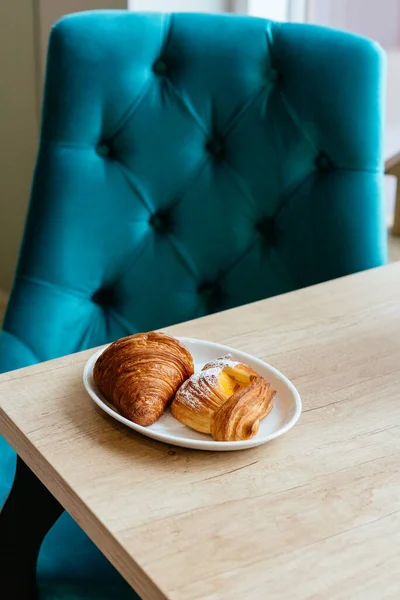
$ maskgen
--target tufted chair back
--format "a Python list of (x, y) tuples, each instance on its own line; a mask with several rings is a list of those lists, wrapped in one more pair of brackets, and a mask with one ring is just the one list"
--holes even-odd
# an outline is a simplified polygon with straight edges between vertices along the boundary
[(106, 11), (76, 14), (62, 19), (51, 32), (41, 139), (29, 213), (17, 274), (3, 334), (3, 370), (81, 350), (135, 331), (157, 328), (382, 264), (386, 253), (381, 193), (382, 53), (371, 41), (341, 32), (303, 25), (279, 24), (259, 19), (226, 15), (184, 14), (169, 15)]

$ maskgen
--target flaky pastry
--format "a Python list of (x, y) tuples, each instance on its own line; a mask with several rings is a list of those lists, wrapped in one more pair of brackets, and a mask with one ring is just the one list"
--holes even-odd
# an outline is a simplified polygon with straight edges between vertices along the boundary
[(257, 434), (261, 420), (267, 416), (273, 407), (273, 398), (276, 393), (268, 382), (249, 366), (233, 361), (229, 355), (205, 365), (201, 371), (191, 376), (179, 389), (171, 405), (171, 412), (173, 416), (186, 425), (199, 432), (210, 434), (216, 441), (236, 441), (249, 439)]
[(194, 372), (192, 356), (186, 347), (178, 340), (165, 334), (157, 332), (151, 332), (132, 335), (115, 341), (100, 355), (95, 364), (93, 374), (95, 383), (105, 399), (121, 412), (123, 416), (142, 426), (149, 426), (158, 420), (178, 389)]

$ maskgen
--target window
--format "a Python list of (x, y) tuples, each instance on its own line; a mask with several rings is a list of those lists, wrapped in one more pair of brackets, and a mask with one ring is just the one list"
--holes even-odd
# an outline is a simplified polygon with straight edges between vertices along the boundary
[(308, 0), (239, 0), (239, 4), (241, 4), (240, 12), (245, 12), (248, 14), (278, 21), (282, 21), (303, 22), (307, 20), (308, 4), (309, 4)]

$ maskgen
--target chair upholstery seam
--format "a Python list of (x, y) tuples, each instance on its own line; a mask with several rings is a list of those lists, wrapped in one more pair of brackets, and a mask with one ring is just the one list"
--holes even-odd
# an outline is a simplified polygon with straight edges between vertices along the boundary
[(201, 174), (203, 170), (207, 164), (207, 160), (204, 156), (197, 165), (195, 169), (193, 169), (191, 173), (187, 178), (183, 185), (177, 190), (174, 196), (182, 199), (173, 203), (173, 208), (185, 203), (184, 197), (187, 192), (190, 188), (190, 187)]
[[(41, 145), (49, 145), (68, 148), (73, 148), (85, 150), (93, 150), (93, 145), (75, 142), (71, 142), (62, 140), (53, 140), (42, 138), (40, 141)], [(383, 167), (376, 168), (360, 167), (348, 167), (335, 165), (333, 169), (335, 172), (340, 171), (362, 173), (370, 173), (380, 175), (384, 173)], [(184, 101), (180, 96), (180, 94), (175, 86), (169, 82), (169, 84), (187, 109), (187, 106)], [(131, 176), (132, 173), (119, 158), (116, 162), (123, 166)], [(310, 143), (315, 151), (318, 152), (317, 148), (307, 136), (307, 139)], [(197, 118), (191, 113), (189, 114), (194, 118)], [(205, 133), (207, 133), (205, 129), (202, 128)], [(231, 132), (229, 131), (227, 135), (229, 136)], [(303, 128), (300, 126), (303, 133)]]
[(245, 196), (248, 201), (250, 201), (253, 207), (258, 208), (257, 203), (249, 189), (245, 181), (240, 174), (236, 169), (228, 160), (223, 160), (223, 166), (225, 166), (231, 174), (231, 178), (239, 189)]
[(287, 194), (282, 196), (281, 201), (277, 207), (273, 215), (274, 218), (278, 217), (281, 211), (291, 199), (308, 180), (314, 175), (316, 175), (315, 169), (312, 169), (307, 175), (303, 177), (301, 181)]
[(139, 187), (136, 178), (135, 174), (125, 165), (126, 164), (119, 159), (115, 161), (127, 180), (129, 185), (132, 187), (134, 192), (148, 211), (152, 213), (152, 208), (150, 204), (146, 198), (145, 195)]
[(379, 168), (369, 168), (347, 167), (340, 167), (334, 166), (333, 171), (334, 172), (345, 172), (362, 173), (366, 173), (379, 175), (383, 175), (383, 169)]
[(137, 328), (132, 327), (132, 325), (127, 321), (125, 319), (121, 314), (114, 309), (112, 308), (108, 308), (107, 311), (109, 316), (113, 317), (123, 329), (125, 329), (126, 334), (129, 335), (133, 333)]
[(113, 287), (117, 285), (121, 281), (123, 280), (127, 273), (133, 269), (136, 263), (141, 257), (147, 246), (147, 241), (145, 237), (140, 247), (137, 248), (131, 261), (126, 263), (123, 270), (119, 273), (116, 276), (113, 280), (112, 285)]
[(172, 90), (176, 97), (188, 114), (193, 120), (198, 127), (207, 137), (210, 136), (210, 132), (208, 132), (206, 127), (203, 124), (199, 116), (186, 102), (183, 98), (180, 92), (173, 82), (169, 78), (166, 82), (166, 85)]
[(300, 118), (297, 112), (293, 107), (282, 90), (280, 90), (280, 97), (288, 115), (296, 127), (297, 127), (311, 147), (316, 154), (320, 151), (316, 144), (307, 131), (303, 126)]
[(252, 239), (248, 245), (240, 255), (235, 258), (229, 266), (223, 269), (220, 273), (220, 280), (225, 279), (228, 274), (249, 254), (258, 243), (258, 239)]
[(171, 235), (167, 235), (168, 240), (173, 249), (179, 257), (181, 261), (187, 269), (197, 282), (200, 282), (201, 278), (191, 257), (185, 252), (178, 239)]
[(161, 46), (161, 54), (162, 56), (165, 52), (170, 42), (171, 36), (172, 36), (173, 18), (173, 14), (171, 13), (165, 13), (163, 16), (164, 25), (163, 38), (164, 36), (163, 42)]
[(141, 93), (137, 96), (133, 102), (125, 112), (120, 119), (115, 128), (113, 132), (107, 139), (108, 143), (112, 141), (119, 135), (126, 124), (133, 116), (136, 112), (145, 99), (154, 83), (154, 81), (150, 78), (149, 82), (143, 86)]
[(86, 143), (74, 142), (63, 140), (54, 140), (46, 138), (41, 138), (40, 143), (42, 146), (45, 145), (76, 149), (89, 150), (93, 150), (93, 145)]
[(3, 328), (2, 331), (8, 335), (9, 335), (18, 341), (23, 347), (30, 352), (37, 362), (43, 362), (43, 359), (40, 358), (35, 350), (15, 333), (6, 328)]
[(20, 281), (30, 283), (28, 284), (36, 285), (41, 287), (50, 288), (64, 295), (71, 295), (83, 299), (90, 299), (91, 295), (67, 287), (47, 280), (43, 280), (38, 278), (22, 274), (18, 274), (16, 279)]
[(230, 136), (235, 130), (238, 124), (240, 124), (248, 109), (264, 94), (269, 96), (271, 91), (270, 87), (263, 86), (254, 93), (241, 105), (239, 109), (225, 125), (222, 129), (221, 133), (222, 137), (226, 138)]

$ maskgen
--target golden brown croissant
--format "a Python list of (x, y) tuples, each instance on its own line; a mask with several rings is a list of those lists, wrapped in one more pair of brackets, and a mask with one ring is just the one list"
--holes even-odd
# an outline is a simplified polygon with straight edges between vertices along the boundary
[(105, 398), (120, 411), (123, 416), (142, 426), (149, 426), (158, 420), (182, 383), (192, 375), (194, 371), (192, 356), (185, 346), (174, 338), (160, 332), (151, 332), (133, 335), (115, 341), (100, 355), (95, 364), (93, 374), (95, 383)]
[(249, 439), (258, 433), (260, 421), (266, 417), (273, 407), (273, 398), (276, 393), (268, 382), (247, 365), (233, 361), (227, 356), (207, 364), (203, 367), (202, 371), (193, 375), (182, 386), (176, 394), (171, 406), (171, 412), (173, 416), (186, 425), (199, 432), (211, 434), (213, 438), (219, 441), (236, 441)]

